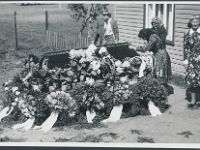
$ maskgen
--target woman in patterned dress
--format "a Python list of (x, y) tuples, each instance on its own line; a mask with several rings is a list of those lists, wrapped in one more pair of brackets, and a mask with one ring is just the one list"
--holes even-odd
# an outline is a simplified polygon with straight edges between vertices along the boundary
[(188, 90), (191, 97), (191, 106), (193, 106), (197, 104), (197, 95), (199, 95), (200, 93), (200, 26), (200, 16), (198, 15), (193, 15), (189, 20), (188, 24), (189, 30), (185, 33), (184, 40), (184, 63), (186, 66), (186, 74), (185, 79), (188, 86), (187, 92)]
[(167, 86), (168, 80), (170, 80), (170, 79), (172, 75), (171, 67), (171, 63), (170, 58), (166, 50), (165, 49), (164, 45), (162, 41), (159, 36), (154, 33), (153, 33), (151, 29), (147, 28), (148, 29), (143, 29), (139, 31), (138, 37), (143, 39), (144, 41), (148, 41), (147, 42), (146, 46), (142, 47), (141, 46), (136, 48), (136, 50), (144, 52), (149, 51), (153, 52), (153, 55), (156, 59), (155, 64), (155, 68), (153, 73), (153, 77), (157, 78), (164, 86)]

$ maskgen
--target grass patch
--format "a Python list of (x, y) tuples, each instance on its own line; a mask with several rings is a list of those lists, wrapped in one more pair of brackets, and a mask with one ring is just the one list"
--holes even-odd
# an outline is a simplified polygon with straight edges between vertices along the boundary
[(54, 137), (55, 141), (55, 142), (107, 142), (109, 141), (104, 141), (103, 138), (104, 137), (111, 137), (113, 139), (118, 139), (119, 137), (119, 135), (115, 133), (103, 133), (97, 136), (93, 135), (82, 136), (82, 135), (75, 137), (67, 139), (68, 138), (61, 138), (55, 139)]
[(113, 139), (118, 139), (119, 137), (119, 135), (115, 133), (102, 133), (104, 134), (100, 134), (99, 137), (111, 137)]
[(142, 137), (138, 137), (137, 142), (140, 143), (155, 143), (153, 139), (153, 138)]
[(131, 134), (136, 134), (141, 135), (141, 131), (139, 130), (131, 130)]
[(26, 140), (27, 139), (20, 138), (16, 139), (14, 138), (10, 138), (6, 136), (1, 138), (0, 137), (0, 142), (25, 142)]
[(182, 135), (187, 138), (189, 138), (189, 136), (194, 135), (189, 131), (184, 131), (186, 132), (177, 133), (177, 135)]
[(74, 128), (77, 130), (87, 129), (100, 128), (107, 128), (107, 126), (99, 122), (95, 122), (91, 123), (80, 123), (75, 125)]
[(174, 74), (173, 73), (172, 78), (170, 82), (170, 83), (178, 86), (182, 88), (187, 88), (187, 86), (185, 82), (185, 77), (182, 75), (178, 74)]
[(100, 138), (102, 137), (97, 137), (93, 135), (89, 135), (85, 137), (83, 137), (81, 136), (68, 139), (64, 138), (55, 139), (55, 142), (102, 142), (104, 141)]

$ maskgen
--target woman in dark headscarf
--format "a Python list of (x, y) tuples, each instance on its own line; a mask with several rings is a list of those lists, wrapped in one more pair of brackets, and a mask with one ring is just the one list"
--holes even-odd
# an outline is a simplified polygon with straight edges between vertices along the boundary
[(164, 45), (164, 47), (166, 47), (165, 44), (167, 33), (167, 32), (160, 18), (156, 17), (154, 17), (151, 22), (152, 26), (151, 31), (152, 29), (152, 32), (158, 35), (162, 41)]
[(137, 48), (136, 49), (136, 50), (144, 52), (149, 51), (153, 52), (154, 57), (156, 58), (155, 65), (155, 69), (153, 75), (156, 78), (160, 80), (163, 84), (163, 85), (167, 85), (168, 80), (171, 78), (172, 74), (171, 67), (171, 63), (169, 55), (165, 49), (164, 45), (160, 37), (154, 33), (153, 34), (152, 30), (147, 28), (148, 29), (143, 29), (139, 31), (138, 37), (142, 39), (147, 42), (146, 46), (142, 47), (141, 46)]

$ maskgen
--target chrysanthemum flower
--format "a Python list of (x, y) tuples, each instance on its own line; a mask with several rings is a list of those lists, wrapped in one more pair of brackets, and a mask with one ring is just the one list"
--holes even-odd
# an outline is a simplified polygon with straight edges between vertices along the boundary
[(16, 87), (12, 87), (12, 91), (14, 92), (18, 90), (20, 88)]
[(99, 69), (101, 65), (100, 64), (98, 61), (93, 61), (91, 62), (92, 68), (94, 71), (95, 71)]
[(123, 61), (122, 67), (130, 67), (130, 62), (126, 61), (124, 63)]
[(115, 65), (116, 67), (120, 67), (122, 63), (120, 60), (117, 60), (115, 63)]
[(107, 51), (106, 47), (101, 47), (98, 53), (100, 54), (107, 53)]
[(86, 79), (85, 83), (91, 85), (94, 83), (94, 79), (92, 78), (86, 77)]
[(7, 91), (11, 88), (8, 87), (5, 87), (4, 90)]
[(15, 95), (19, 96), (17, 95), (20, 95), (20, 93), (21, 92), (17, 91), (16, 90)]

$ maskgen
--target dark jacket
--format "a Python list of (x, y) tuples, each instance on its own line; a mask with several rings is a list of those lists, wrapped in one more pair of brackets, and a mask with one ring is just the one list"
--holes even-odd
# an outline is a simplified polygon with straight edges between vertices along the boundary
[(115, 40), (118, 41), (119, 41), (119, 33), (118, 26), (117, 22), (113, 19), (111, 21), (111, 26), (113, 31), (114, 37), (115, 35)]
[(166, 42), (165, 44), (167, 33), (167, 32), (164, 26), (163, 25), (157, 30), (153, 30), (155, 29), (151, 28), (152, 32), (159, 36), (163, 43), (164, 47), (166, 47)]
[(92, 21), (89, 20), (88, 23), (89, 21), (88, 32), (88, 37), (95, 42), (96, 42), (98, 36), (99, 24), (99, 23), (97, 19), (96, 19)]

